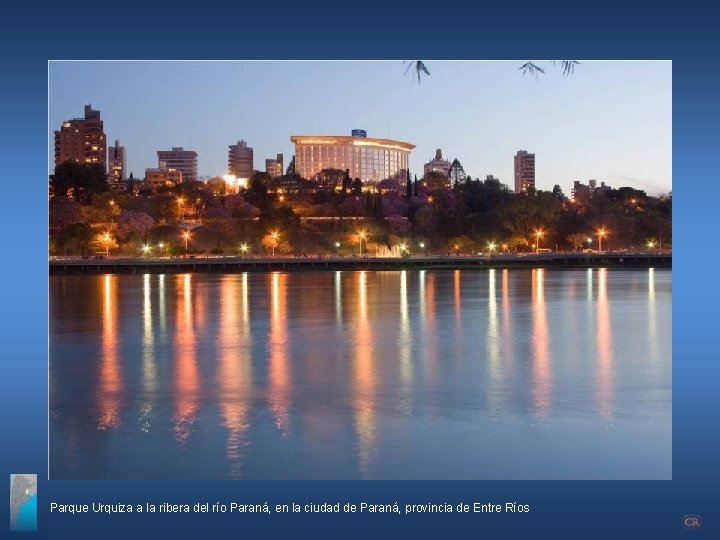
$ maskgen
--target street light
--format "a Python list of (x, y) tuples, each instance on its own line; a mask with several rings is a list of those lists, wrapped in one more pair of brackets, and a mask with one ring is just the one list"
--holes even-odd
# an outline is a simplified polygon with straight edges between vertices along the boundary
[(115, 207), (115, 203), (114, 199), (110, 199), (108, 203), (110, 208), (110, 219), (111, 225), (114, 225)]
[(497, 246), (496, 243), (491, 241), (491, 242), (488, 243), (488, 248), (491, 254), (494, 252)]
[(184, 239), (185, 243), (185, 252), (187, 256), (188, 250), (188, 241), (190, 237), (191, 236), (189, 231), (185, 231), (182, 235)]
[(509, 247), (507, 243), (503, 243), (501, 247), (502, 247), (503, 252), (507, 252)]
[(366, 237), (366, 231), (360, 231), (358, 235), (359, 235), (359, 255), (361, 258), (362, 254), (362, 242)]
[(275, 248), (278, 242), (278, 238), (279, 236), (276, 230), (271, 233), (272, 240), (273, 238), (272, 251), (272, 256), (274, 259), (274, 254)]
[(336, 251), (336, 255), (339, 255), (340, 242), (336, 241), (335, 243)]
[(103, 236), (104, 244), (105, 242), (106, 252), (106, 258), (110, 257), (109, 256), (109, 248), (110, 238), (111, 240), (110, 234), (106, 232)]
[(601, 228), (597, 230), (598, 240), (599, 241), (598, 248), (598, 252), (602, 252), (602, 238), (606, 236), (608, 234), (606, 229), (602, 228)]
[(425, 244), (424, 242), (420, 242), (419, 245), (422, 251), (423, 251), (423, 255), (426, 255), (425, 248)]
[(647, 242), (647, 246), (649, 249), (653, 249), (655, 245), (654, 241), (651, 240)]
[(537, 238), (535, 246), (536, 246), (536, 253), (539, 253), (540, 245), (540, 239), (543, 235), (544, 233), (541, 229), (537, 229), (534, 234)]
[(160, 242), (158, 245), (158, 246), (160, 250), (160, 256), (162, 256), (164, 252), (165, 245), (164, 242)]
[(150, 246), (146, 244), (142, 246), (142, 250), (145, 255), (147, 255), (150, 251)]
[(240, 249), (241, 253), (246, 254), (247, 254), (248, 250), (249, 249), (247, 244), (246, 243), (242, 243), (240, 247)]
[(407, 247), (405, 243), (401, 243), (399, 247), (400, 247), (401, 255), (407, 251)]

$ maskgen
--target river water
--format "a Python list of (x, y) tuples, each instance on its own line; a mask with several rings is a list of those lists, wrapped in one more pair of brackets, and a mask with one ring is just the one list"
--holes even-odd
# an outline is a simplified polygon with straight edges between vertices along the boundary
[(65, 276), (49, 277), (50, 323), (49, 392), (50, 478), (57, 479), (671, 479), (671, 269), (620, 270), (616, 269), (488, 269), (472, 270)]

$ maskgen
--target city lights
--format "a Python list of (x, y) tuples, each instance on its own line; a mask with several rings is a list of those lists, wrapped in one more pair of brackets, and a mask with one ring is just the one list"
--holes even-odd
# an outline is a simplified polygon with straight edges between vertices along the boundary
[(536, 253), (539, 253), (540, 245), (540, 240), (543, 235), (544, 235), (544, 231), (540, 229), (537, 229), (534, 234), (536, 237), (536, 244), (535, 242)]
[(363, 230), (358, 233), (359, 243), (359, 255), (361, 258), (362, 254), (362, 241), (366, 239), (367, 235), (366, 231)]
[(105, 245), (105, 256), (109, 258), (109, 247), (111, 240), (111, 236), (107, 231), (103, 236), (102, 238)]
[(191, 236), (190, 232), (186, 230), (186, 231), (182, 233), (182, 237), (184, 238), (185, 246), (185, 252), (187, 256), (188, 250), (188, 240), (189, 240)]
[(608, 232), (605, 228), (601, 228), (597, 230), (598, 242), (598, 251), (602, 253), (602, 239), (606, 236), (607, 236)]
[(273, 241), (272, 246), (272, 256), (274, 259), (275, 253), (275, 249), (278, 245), (279, 234), (276, 230), (271, 233), (271, 237)]

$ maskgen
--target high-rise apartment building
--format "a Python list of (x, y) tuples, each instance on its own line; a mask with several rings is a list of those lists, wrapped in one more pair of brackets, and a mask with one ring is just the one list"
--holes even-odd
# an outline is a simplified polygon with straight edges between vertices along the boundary
[(266, 169), (267, 173), (274, 178), (280, 176), (284, 175), (283, 162), (283, 153), (277, 154), (276, 159), (265, 159)]
[(245, 140), (241, 140), (235, 145), (230, 145), (228, 155), (228, 166), (229, 174), (234, 176), (239, 179), (247, 179), (254, 173), (253, 156), (253, 149), (249, 147)]
[(89, 103), (84, 109), (84, 118), (77, 118), (65, 121), (59, 130), (54, 132), (55, 140), (55, 167), (66, 161), (74, 161), (89, 164), (101, 164), (106, 170), (106, 137), (99, 110), (93, 110)]
[(172, 147), (172, 150), (163, 150), (157, 151), (158, 161), (158, 168), (167, 170), (174, 169), (181, 171), (183, 181), (190, 182), (198, 180), (198, 157), (197, 152), (190, 150), (186, 150), (182, 147)]
[(108, 173), (110, 182), (120, 182), (125, 180), (127, 172), (126, 169), (126, 156), (125, 147), (119, 145), (119, 141), (116, 139), (114, 146), (110, 146), (108, 149)]
[(515, 193), (526, 193), (531, 190), (535, 189), (535, 153), (531, 154), (524, 150), (519, 150), (514, 157), (514, 171)]

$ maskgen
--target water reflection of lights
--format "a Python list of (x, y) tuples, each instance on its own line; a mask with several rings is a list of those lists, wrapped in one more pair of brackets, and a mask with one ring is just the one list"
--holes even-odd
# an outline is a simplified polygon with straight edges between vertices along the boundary
[(100, 369), (99, 402), (100, 416), (97, 429), (104, 430), (111, 428), (118, 428), (121, 422), (120, 411), (123, 389), (121, 365), (118, 349), (118, 317), (117, 294), (117, 275), (105, 275), (101, 280), (102, 290), (102, 357)]
[(502, 335), (502, 340), (503, 356), (507, 365), (505, 369), (507, 374), (511, 371), (513, 363), (513, 333), (511, 321), (511, 313), (509, 289), (509, 269), (502, 269), (502, 310), (503, 314)]
[(486, 332), (486, 350), (488, 362), (488, 376), (489, 382), (488, 394), (490, 402), (489, 406), (492, 411), (496, 413), (501, 404), (501, 391), (499, 387), (500, 380), (502, 376), (502, 366), (500, 358), (500, 338), (498, 326), (497, 301), (496, 292), (496, 273), (495, 269), (489, 269), (488, 274), (487, 325)]
[(368, 476), (375, 447), (376, 432), (375, 401), (376, 380), (374, 360), (374, 347), (372, 329), (368, 316), (367, 293), (367, 274), (364, 270), (357, 274), (358, 278), (358, 311), (357, 315), (354, 350), (355, 356), (352, 385), (355, 420), (355, 426), (358, 439), (358, 463), (360, 472), (363, 477)]
[(423, 364), (431, 379), (435, 377), (437, 371), (438, 357), (438, 348), (436, 328), (435, 301), (435, 274), (420, 270), (419, 294), (420, 322), (420, 334), (422, 342), (419, 346), (423, 356)]
[(648, 268), (648, 330), (649, 352), (649, 358), (651, 362), (655, 362), (659, 360), (658, 338), (657, 323), (657, 308), (656, 301), (655, 278), (655, 273), (654, 268)]
[(456, 328), (456, 333), (460, 332), (461, 326), (461, 281), (461, 275), (460, 270), (455, 270), (453, 277), (453, 289), (455, 318)]
[(335, 271), (334, 282), (335, 304), (335, 310), (336, 324), (339, 331), (343, 325), (342, 308), (342, 271)]
[(161, 274), (158, 278), (158, 285), (159, 307), (159, 320), (161, 335), (164, 342), (166, 333), (166, 305), (165, 296), (166, 292), (165, 287), (165, 275)]
[(287, 436), (289, 432), (289, 412), (291, 404), (291, 382), (290, 365), (288, 357), (287, 308), (287, 274), (274, 271), (271, 275), (271, 295), (270, 324), (268, 340), (269, 346), (269, 391), (268, 396), (271, 413), (277, 428), (283, 436)]
[(411, 396), (412, 368), (411, 358), (412, 348), (412, 333), (409, 312), (407, 278), (407, 270), (400, 271), (400, 328), (398, 344), (398, 353), (400, 369), (400, 378), (402, 386), (402, 406), (404, 411), (409, 414), (412, 410)]
[(544, 269), (532, 269), (532, 314), (533, 328), (532, 332), (533, 366), (532, 372), (533, 378), (532, 389), (534, 412), (536, 416), (541, 418), (547, 415), (551, 406), (552, 381), (551, 377), (549, 332), (547, 318), (547, 314), (544, 296)]
[(140, 417), (139, 421), (142, 432), (149, 432), (151, 428), (151, 421), (153, 410), (153, 402), (157, 388), (157, 370), (154, 347), (155, 343), (153, 325), (152, 294), (152, 276), (149, 274), (144, 274), (143, 279), (143, 328), (142, 351), (142, 377), (143, 397), (140, 409)]
[(176, 306), (176, 330), (175, 337), (176, 361), (174, 376), (175, 398), (175, 411), (174, 430), (176, 440), (182, 445), (186, 444), (194, 430), (194, 424), (197, 416), (200, 381), (197, 363), (196, 350), (197, 345), (193, 317), (192, 274), (176, 275), (176, 288), (178, 300)]
[(454, 270), (453, 275), (453, 292), (454, 324), (453, 357), (457, 363), (461, 363), (466, 359), (466, 353), (464, 347), (465, 343), (463, 337), (463, 318), (462, 295), (462, 275), (460, 270)]
[(610, 309), (607, 290), (607, 268), (600, 268), (598, 272), (598, 284), (596, 313), (597, 325), (596, 343), (598, 356), (597, 383), (597, 393), (598, 411), (603, 418), (611, 420), (613, 416), (613, 404), (614, 384), (612, 340), (612, 333), (610, 317)]
[(218, 342), (220, 346), (218, 381), (220, 408), (224, 426), (228, 432), (226, 450), (231, 477), (238, 479), (241, 475), (241, 466), (243, 461), (242, 448), (247, 445), (246, 434), (250, 427), (249, 414), (252, 392), (251, 336), (249, 318), (247, 272), (240, 276), (226, 275), (222, 277), (219, 288), (219, 311)]

